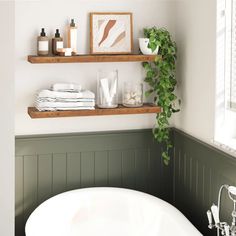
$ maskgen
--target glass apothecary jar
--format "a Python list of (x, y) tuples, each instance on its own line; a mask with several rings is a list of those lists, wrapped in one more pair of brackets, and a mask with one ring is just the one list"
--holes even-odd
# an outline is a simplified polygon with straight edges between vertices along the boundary
[(143, 106), (143, 84), (139, 82), (124, 82), (123, 89), (123, 105), (127, 107), (139, 107)]
[(118, 105), (118, 72), (117, 70), (109, 71), (99, 70), (97, 76), (97, 103), (98, 107), (103, 108), (116, 108)]

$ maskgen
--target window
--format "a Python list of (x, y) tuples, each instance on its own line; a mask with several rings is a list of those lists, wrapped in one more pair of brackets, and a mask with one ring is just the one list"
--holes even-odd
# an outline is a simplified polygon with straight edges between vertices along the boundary
[(216, 108), (215, 133), (215, 141), (223, 145), (228, 148), (236, 151), (236, 0), (218, 0), (217, 5), (217, 47), (216, 70), (216, 75), (217, 79), (216, 84)]
[(236, 0), (233, 0), (231, 3), (231, 12), (230, 10), (231, 16), (231, 33), (230, 37), (231, 41), (231, 45), (230, 66), (231, 71), (230, 72), (230, 96), (229, 105), (230, 109), (235, 110), (236, 110)]

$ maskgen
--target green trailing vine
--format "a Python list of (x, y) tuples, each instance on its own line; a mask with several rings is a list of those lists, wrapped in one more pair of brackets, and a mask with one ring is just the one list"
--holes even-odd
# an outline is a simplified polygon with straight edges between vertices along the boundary
[(158, 142), (163, 144), (164, 148), (162, 154), (163, 160), (166, 165), (168, 165), (170, 160), (170, 150), (173, 146), (171, 141), (170, 134), (169, 119), (171, 118), (172, 114), (179, 111), (176, 107), (175, 103), (178, 97), (174, 93), (177, 82), (176, 81), (175, 74), (177, 54), (177, 50), (176, 43), (172, 39), (170, 33), (166, 29), (153, 27), (151, 28), (144, 28), (144, 36), (149, 39), (149, 43), (148, 47), (154, 52), (158, 46), (159, 50), (158, 54), (162, 57), (161, 58), (157, 56), (154, 62), (144, 62), (143, 66), (146, 72), (146, 76), (145, 81), (151, 88), (144, 94), (147, 96), (154, 94), (154, 103), (162, 108), (161, 113), (158, 113), (156, 117), (156, 123), (153, 132), (155, 138)]

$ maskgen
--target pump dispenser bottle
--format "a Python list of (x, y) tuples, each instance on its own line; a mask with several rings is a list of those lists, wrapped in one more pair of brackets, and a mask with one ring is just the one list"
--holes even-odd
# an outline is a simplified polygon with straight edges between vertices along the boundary
[(73, 54), (77, 54), (77, 45), (78, 47), (77, 38), (77, 28), (75, 24), (74, 19), (71, 19), (71, 21), (70, 25), (68, 29), (68, 48), (71, 48), (73, 53)]
[(59, 29), (56, 29), (55, 37), (52, 39), (52, 52), (54, 55), (58, 55), (59, 53), (58, 54), (58, 49), (62, 49), (63, 47), (63, 39), (64, 38), (60, 37), (60, 34)]
[(42, 30), (40, 34), (40, 36), (38, 36), (37, 41), (37, 54), (40, 56), (47, 56), (49, 53), (49, 39), (46, 35), (45, 30), (43, 27)]

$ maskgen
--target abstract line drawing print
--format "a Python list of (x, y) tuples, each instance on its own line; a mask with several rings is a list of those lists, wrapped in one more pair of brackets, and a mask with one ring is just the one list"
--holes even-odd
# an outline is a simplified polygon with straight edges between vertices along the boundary
[(123, 21), (111, 20), (106, 20), (100, 25), (98, 33), (98, 37), (96, 41), (98, 42), (99, 47), (104, 47), (106, 48), (113, 47), (122, 41), (125, 37), (126, 33), (125, 25)]
[(132, 39), (133, 41), (132, 34), (132, 13), (126, 13), (128, 14), (122, 13), (112, 14), (107, 13), (101, 14), (103, 13), (91, 13), (91, 53), (132, 53), (133, 44)]

